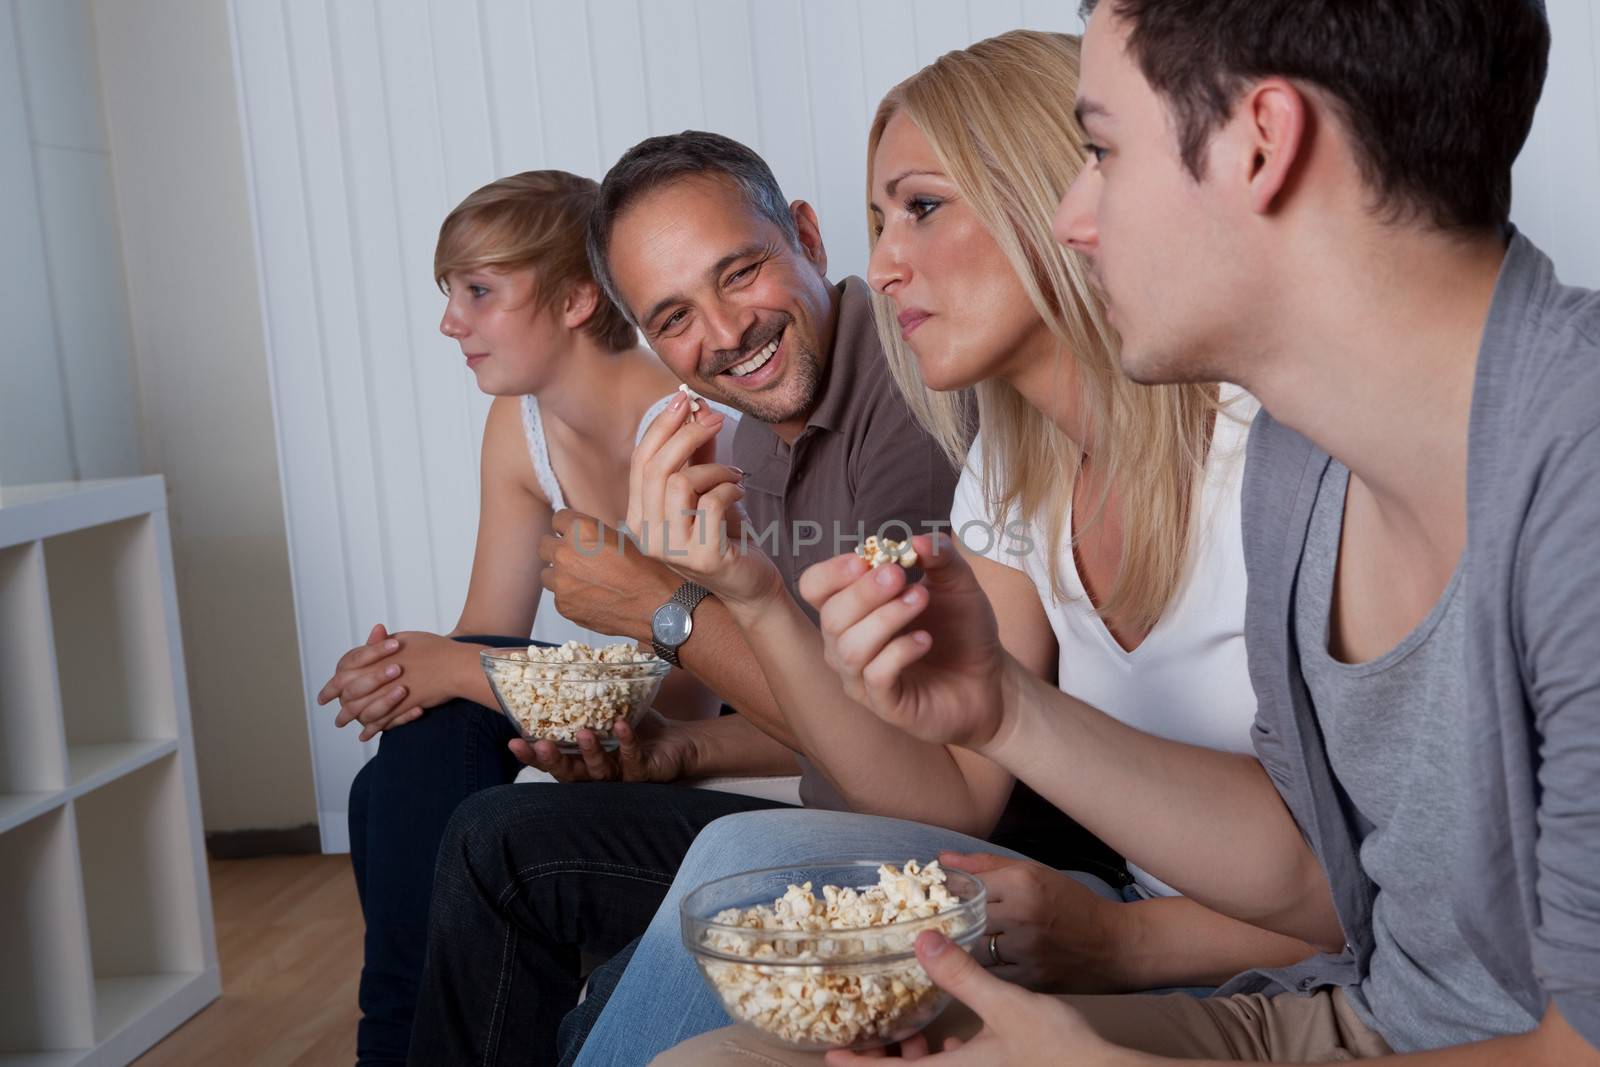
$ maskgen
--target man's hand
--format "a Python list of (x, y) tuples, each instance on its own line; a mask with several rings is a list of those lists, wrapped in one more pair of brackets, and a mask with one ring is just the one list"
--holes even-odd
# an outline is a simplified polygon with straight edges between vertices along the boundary
[(672, 783), (692, 775), (699, 761), (693, 728), (684, 723), (666, 719), (652, 710), (643, 717), (635, 729), (619, 718), (612, 728), (620, 747), (614, 752), (605, 751), (593, 731), (581, 729), (578, 734), (579, 755), (563, 753), (553, 742), (542, 740), (532, 744), (522, 739), (511, 740), (510, 749), (523, 763), (549, 773), (562, 782), (611, 781)]
[(598, 632), (647, 641), (651, 638), (650, 621), (655, 610), (668, 600), (683, 581), (666, 566), (641, 554), (632, 542), (590, 516), (564, 509), (553, 516), (554, 534), (541, 539), (539, 557), (549, 565), (543, 576), (543, 587), (551, 591), (559, 614), (579, 625)]
[(758, 611), (773, 598), (788, 595), (780, 574), (771, 560), (745, 542), (746, 519), (741, 504), (743, 471), (697, 458), (709, 458), (723, 417), (720, 413), (692, 415), (684, 404), (673, 403), (652, 422), (636, 447), (630, 466), (628, 526), (640, 536), (644, 552), (716, 594), (732, 610), (743, 608)]
[(978, 749), (993, 738), (1003, 718), (1002, 682), (1009, 659), (1000, 643), (994, 612), (974, 573), (946, 535), (914, 537), (924, 580), (908, 587), (908, 575), (898, 564), (873, 569), (851, 553), (809, 567), (800, 580), (800, 594), (819, 610), (826, 660), (840, 676), (848, 695), (887, 722), (924, 741)]
[[(988, 900), (986, 937), (997, 935), (996, 948), (1004, 964), (994, 969), (997, 976), (1029, 989), (1047, 993), (1103, 993), (1124, 991), (1111, 972), (1117, 957), (1119, 912), (1128, 906), (1104, 899), (1069, 876), (1033, 861), (984, 853), (966, 854), (942, 851), (939, 858), (942, 866), (971, 873), (984, 883)], [(981, 942), (975, 956), (985, 967), (994, 966)]]
[[(953, 942), (936, 931), (926, 931), (916, 938), (916, 957), (931, 980), (973, 1010), (985, 1025), (971, 1040), (947, 1039), (943, 1051), (928, 1056), (926, 1042), (916, 1038), (902, 1044), (902, 1055), (943, 1067), (1033, 1067), (1038, 1064), (1058, 1063), (1100, 1067), (1115, 1067), (1140, 1062), (1136, 1054), (1111, 1045), (1098, 1036), (1078, 1012), (1055, 998), (1031, 992), (992, 976)], [(878, 1057), (844, 1052), (829, 1052), (825, 1062), (833, 1067), (863, 1063)]]

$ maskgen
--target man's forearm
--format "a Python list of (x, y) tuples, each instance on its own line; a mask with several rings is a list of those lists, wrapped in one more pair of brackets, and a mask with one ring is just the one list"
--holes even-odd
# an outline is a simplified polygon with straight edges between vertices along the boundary
[(1331, 950), (1344, 940), (1324, 872), (1262, 766), (1255, 758), (1165, 740), (1125, 725), (1010, 664), (1006, 672), (1006, 717), (999, 731), (981, 750), (1129, 859), (1201, 903), (1225, 915)]
[(693, 778), (795, 775), (800, 771), (795, 754), (789, 747), (768, 735), (740, 714), (683, 724), (679, 727), (694, 738), (695, 756), (690, 773)]

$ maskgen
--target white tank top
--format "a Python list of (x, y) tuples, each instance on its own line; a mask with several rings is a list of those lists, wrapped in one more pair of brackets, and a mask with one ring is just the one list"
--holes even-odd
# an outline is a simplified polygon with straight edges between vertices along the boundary
[[(550, 460), (549, 449), (536, 396), (527, 395), (522, 398), (521, 410), (525, 436), (537, 483), (554, 512), (566, 508), (565, 498)], [(555, 606), (553, 595), (549, 590), (543, 590), (530, 639), (559, 644), (567, 640), (574, 640), (597, 646), (627, 639), (591, 631), (560, 615)], [(740, 415), (736, 410), (702, 399), (701, 403), (710, 403), (727, 417), (717, 437), (716, 456), (719, 463), (731, 463), (731, 446)], [(641, 419), (636, 434), (636, 442), (641, 439), (650, 424), (678, 394), (675, 390), (649, 406)]]
[[(1129, 725), (1156, 736), (1231, 752), (1253, 754), (1250, 732), (1257, 707), (1245, 656), (1244, 620), (1247, 585), (1241, 534), (1241, 486), (1249, 422), (1259, 405), (1240, 390), (1223, 387), (1224, 412), (1217, 418), (1193, 529), (1187, 569), (1178, 590), (1153, 629), (1132, 653), (1122, 649), (1088, 601), (1068, 542), (1055, 547), (1066, 600), (1056, 599), (1050, 580), (1044, 523), (1022, 523), (1014, 513), (995, 524), (983, 499), (980, 446), (975, 442), (952, 501), (952, 534), (976, 522), (961, 539), (968, 550), (1026, 573), (1035, 584), (1059, 646), (1058, 688)], [(1150, 874), (1129, 865), (1137, 882), (1153, 895), (1169, 896), (1177, 893)], [(1024, 529), (1035, 550), (1024, 553), (1025, 540), (1004, 533)], [(985, 530), (992, 524), (998, 535), (986, 546)], [(1070, 503), (1065, 530), (1071, 530)]]

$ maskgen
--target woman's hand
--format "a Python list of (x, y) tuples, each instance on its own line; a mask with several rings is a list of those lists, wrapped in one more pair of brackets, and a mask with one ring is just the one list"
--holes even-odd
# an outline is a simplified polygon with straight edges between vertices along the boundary
[[(1079, 1013), (1057, 998), (1030, 992), (993, 976), (951, 941), (935, 931), (925, 931), (915, 941), (918, 962), (936, 984), (973, 1010), (985, 1024), (979, 1033), (966, 1041), (948, 1038), (942, 1051), (930, 1054), (925, 1040), (918, 1038), (902, 1043), (902, 1057), (925, 1060), (932, 1067), (1029, 1067), (1049, 1063), (1081, 1065), (1085, 1067), (1127, 1067), (1144, 1061), (1139, 1055), (1112, 1045), (1098, 1036)], [(830, 1067), (845, 1067), (880, 1057), (846, 1052), (829, 1052), (825, 1060)]]
[(1010, 659), (1001, 646), (994, 611), (971, 569), (946, 535), (914, 537), (913, 543), (924, 572), (922, 582), (910, 584), (905, 570), (893, 563), (873, 570), (852, 553), (808, 567), (800, 582), (800, 594), (819, 611), (826, 660), (840, 676), (847, 693), (885, 721), (924, 741), (979, 748), (993, 738), (1003, 719), (1003, 678)]
[(619, 718), (612, 729), (620, 745), (614, 753), (605, 751), (593, 731), (581, 729), (578, 734), (579, 755), (563, 753), (553, 742), (543, 740), (533, 743), (518, 739), (510, 742), (511, 751), (525, 764), (546, 772), (562, 782), (611, 781), (646, 782), (674, 782), (693, 775), (698, 763), (698, 750), (694, 740), (694, 729), (683, 723), (667, 719), (653, 710), (644, 715), (635, 729)]
[(426, 710), (461, 695), (460, 673), (468, 659), (475, 670), (480, 646), (462, 644), (440, 635), (415, 630), (390, 635), (380, 622), (369, 634), (368, 643), (344, 654), (333, 676), (318, 693), (318, 705), (337, 699), (341, 706), (334, 725), (341, 727), (356, 721), (362, 725), (360, 740), (365, 741), (386, 730), (414, 721)]
[(786, 595), (780, 573), (770, 559), (748, 543), (745, 516), (741, 505), (743, 472), (733, 467), (696, 460), (709, 458), (725, 416), (713, 410), (691, 415), (686, 396), (681, 395), (650, 425), (635, 451), (631, 462), (627, 525), (644, 552), (710, 590), (733, 610), (768, 603), (774, 596)]
[[(987, 925), (985, 937), (973, 952), (978, 961), (1001, 978), (1041, 993), (1103, 993), (1127, 991), (1115, 973), (1121, 929), (1119, 921), (1131, 906), (1103, 898), (1069, 876), (1033, 861), (983, 853), (968, 854), (941, 852), (941, 865), (972, 874), (985, 884), (987, 895)], [(987, 950), (991, 936), (1002, 963), (996, 967)]]

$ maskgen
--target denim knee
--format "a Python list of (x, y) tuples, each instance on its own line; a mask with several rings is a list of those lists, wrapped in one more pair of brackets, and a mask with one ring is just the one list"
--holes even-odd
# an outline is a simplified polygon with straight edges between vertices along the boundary
[(446, 825), (440, 848), (439, 875), (445, 875), (446, 858), (451, 857), (472, 869), (480, 869), (484, 862), (498, 853), (503, 853), (505, 804), (504, 791), (519, 788), (513, 784), (481, 790), (466, 797), (458, 804)]
[(739, 813), (723, 816), (709, 823), (696, 837), (684, 859), (683, 869), (700, 871), (723, 870), (734, 872), (784, 864), (793, 857), (795, 839), (788, 832), (795, 817), (806, 813), (785, 809)]

